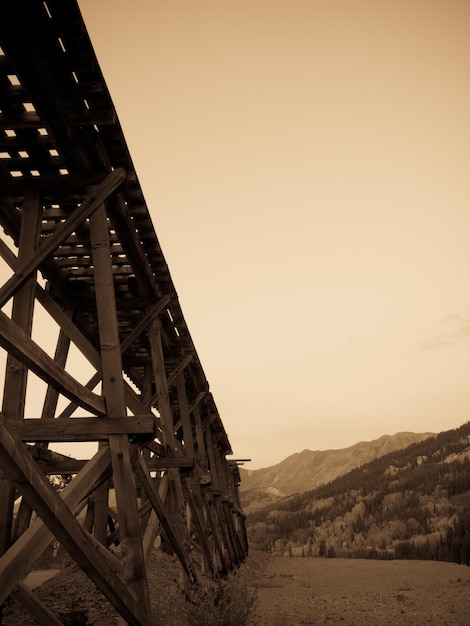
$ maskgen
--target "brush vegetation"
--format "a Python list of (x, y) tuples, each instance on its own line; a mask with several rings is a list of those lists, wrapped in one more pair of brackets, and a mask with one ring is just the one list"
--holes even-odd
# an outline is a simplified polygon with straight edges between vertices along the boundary
[(470, 421), (459, 428), (439, 434), (369, 462), (326, 484), (309, 491), (284, 498), (248, 516), (248, 533), (251, 546), (278, 555), (301, 556), (435, 559), (470, 565)]

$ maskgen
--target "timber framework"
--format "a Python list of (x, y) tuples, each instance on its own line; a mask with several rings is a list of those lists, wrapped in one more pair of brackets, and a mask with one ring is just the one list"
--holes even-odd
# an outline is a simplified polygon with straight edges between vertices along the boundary
[[(203, 575), (220, 576), (239, 565), (249, 550), (238, 493), (240, 477), (237, 462), (229, 460), (230, 444), (185, 321), (112, 102), (76, 0), (17, 0), (0, 3), (0, 222), (5, 234), (0, 240), (0, 254), (7, 277), (0, 289), (0, 342), (5, 374), (0, 426), (0, 605), (10, 596), (22, 602), (40, 624), (61, 623), (23, 582), (47, 548), (59, 541), (128, 624), (153, 625), (145, 561), (159, 536), (173, 550), (188, 582)], [(54, 444), (77, 442), (91, 453), (82, 460), (54, 452)], [(70, 479), (61, 492), (53, 488), (48, 477), (60, 475)]]

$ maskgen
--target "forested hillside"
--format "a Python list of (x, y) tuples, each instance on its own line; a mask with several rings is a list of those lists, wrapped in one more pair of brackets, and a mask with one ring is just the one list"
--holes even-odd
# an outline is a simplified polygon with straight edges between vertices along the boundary
[(470, 422), (457, 429), (445, 432), (381, 457), (313, 490), (285, 498), (248, 516), (248, 532), (251, 546), (275, 553), (296, 556), (343, 556), (378, 558), (425, 558), (470, 564)]

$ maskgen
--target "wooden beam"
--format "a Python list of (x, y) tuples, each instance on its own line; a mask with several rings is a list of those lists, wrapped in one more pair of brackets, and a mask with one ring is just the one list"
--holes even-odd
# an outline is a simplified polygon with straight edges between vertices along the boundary
[(166, 510), (164, 503), (155, 487), (153, 482), (150, 477), (144, 460), (135, 448), (132, 451), (132, 463), (135, 471), (145, 490), (154, 510), (158, 517), (167, 537), (176, 553), (185, 572), (193, 583), (197, 581), (196, 573), (188, 557), (188, 553), (178, 532), (171, 522), (169, 514)]
[(109, 174), (105, 180), (92, 191), (78, 208), (72, 213), (68, 219), (57, 228), (53, 235), (46, 239), (33, 256), (20, 264), (14, 276), (9, 279), (0, 290), (0, 309), (43, 262), (47, 260), (71, 233), (92, 214), (125, 179), (125, 170), (117, 169)]
[(197, 408), (200, 403), (207, 395), (207, 391), (203, 391), (198, 394), (198, 395), (191, 406), (190, 407), (190, 412), (192, 412)]
[(179, 376), (193, 360), (193, 355), (187, 355), (182, 361), (174, 370), (168, 378), (167, 381), (167, 386), (169, 387), (173, 385)]
[[(8, 197), (23, 196), (26, 191), (33, 187), (40, 191), (42, 197), (52, 195), (55, 197), (62, 196), (67, 197), (74, 195), (86, 197), (89, 186), (95, 186), (101, 184), (107, 176), (107, 173), (87, 173), (80, 174), (50, 175), (43, 175), (35, 177), (20, 177), (3, 180), (0, 189), (0, 197)], [(51, 144), (50, 137), (47, 142)]]
[[(7, 361), (2, 411), (5, 416), (21, 420), (24, 416), (24, 408), (28, 373), (28, 369), (11, 354), (8, 354)], [(41, 224), (41, 209), (38, 192), (32, 189), (26, 194), (22, 213), (19, 246), (19, 259), (28, 259), (34, 256), (39, 243)], [(17, 293), (13, 301), (11, 320), (31, 338), (32, 323), (34, 310), (36, 277), (34, 271), (30, 278)]]
[[(38, 466), (44, 474), (53, 475), (60, 475), (77, 474), (90, 461), (79, 459), (55, 459), (51, 458), (50, 460), (43, 460), (39, 461)], [(145, 460), (148, 471), (161, 471), (173, 468), (177, 468), (188, 471), (194, 468), (194, 463), (192, 459), (187, 457), (157, 457), (153, 457)]]
[(43, 441), (56, 442), (91, 441), (107, 441), (110, 435), (144, 436), (151, 439), (155, 434), (155, 421), (152, 416), (144, 415), (109, 419), (92, 417), (86, 418), (75, 418), (46, 420), (40, 419), (7, 420), (7, 424), (10, 429), (14, 430), (22, 441), (35, 442)]
[(48, 609), (30, 589), (20, 582), (10, 595), (17, 601), (21, 603), (38, 622), (40, 624), (44, 626), (63, 626), (63, 623), (57, 619), (53, 612)]
[(182, 370), (177, 379), (177, 389), (178, 399), (183, 430), (184, 447), (188, 456), (194, 458), (195, 454), (195, 450), (193, 438), (191, 419), (188, 406), (184, 374)]
[(217, 575), (217, 569), (211, 555), (211, 549), (209, 543), (207, 528), (205, 522), (200, 484), (195, 481), (191, 482), (186, 477), (182, 482), (183, 491), (192, 514), (192, 522), (196, 530), (196, 539), (198, 540), (203, 553), (206, 564), (213, 575)]
[[(100, 356), (98, 352), (72, 321), (69, 315), (60, 307), (56, 303), (46, 291), (38, 284), (36, 284), (36, 298), (59, 326), (64, 334), (69, 338), (96, 369), (100, 369), (101, 363)], [(0, 255), (8, 264), (13, 271), (16, 271), (18, 264), (18, 260), (14, 254), (0, 238)]]
[[(11, 353), (7, 353), (2, 410), (4, 415), (15, 420), (21, 421), (24, 416), (28, 375), (28, 368)], [(32, 190), (25, 195), (22, 213), (19, 243), (19, 252), (20, 258), (30, 258), (34, 253), (39, 243), (41, 223), (41, 207), (37, 190)], [(34, 298), (36, 279), (34, 274), (14, 296), (11, 316), (14, 323), (27, 337), (31, 336), (35, 300)], [(0, 556), (6, 549), (12, 540), (13, 520), (14, 488), (7, 480), (0, 479)]]
[(73, 514), (59, 495), (48, 482), (44, 480), (42, 473), (38, 470), (24, 446), (15, 435), (8, 430), (4, 419), (0, 419), (0, 467), (10, 480), (15, 483), (23, 495), (64, 547), (121, 615), (133, 626), (152, 625), (153, 621), (150, 616), (109, 566), (109, 561), (101, 559), (100, 551), (103, 547), (82, 528)]
[[(0, 559), (0, 603), (4, 601), (18, 582), (22, 581), (31, 570), (38, 559), (53, 539), (53, 534), (40, 518), (37, 518)], [(80, 472), (64, 489), (61, 495), (64, 502), (74, 514), (81, 504), (110, 474), (111, 459), (108, 448), (103, 448), (92, 458)], [(19, 449), (24, 446), (16, 437)]]
[(134, 342), (148, 327), (152, 321), (156, 319), (171, 300), (170, 296), (166, 295), (161, 298), (157, 304), (149, 309), (144, 317), (137, 324), (137, 325), (129, 335), (125, 338), (120, 347), (121, 354), (125, 352)]
[(17, 359), (50, 385), (57, 389), (64, 395), (92, 413), (105, 414), (106, 410), (103, 399), (90, 391), (64, 370), (20, 328), (8, 318), (6, 314), (0, 311), (0, 345), (9, 352), (13, 354)]
[[(90, 237), (95, 280), (95, 288), (103, 374), (102, 391), (106, 404), (108, 418), (112, 420), (126, 413), (125, 389), (122, 373), (121, 351), (115, 297), (108, 224), (106, 210), (103, 203), (90, 218)], [(135, 480), (130, 461), (130, 446), (128, 438), (124, 435), (110, 435), (109, 440), (112, 462), (114, 483), (119, 519), (120, 540), (128, 553), (125, 562), (125, 579), (145, 613), (150, 613), (150, 603), (137, 504)]]

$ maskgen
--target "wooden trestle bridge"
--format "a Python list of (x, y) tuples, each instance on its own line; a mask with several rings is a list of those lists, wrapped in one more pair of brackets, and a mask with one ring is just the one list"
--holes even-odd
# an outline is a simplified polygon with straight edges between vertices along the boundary
[[(23, 582), (50, 543), (59, 542), (130, 625), (152, 624), (145, 562), (159, 535), (178, 557), (184, 577), (191, 583), (203, 575), (220, 576), (237, 566), (248, 554), (244, 520), (238, 499), (239, 472), (237, 462), (226, 459), (231, 447), (190, 335), (141, 190), (116, 113), (75, 0), (18, 0), (0, 2), (0, 224), (3, 230), (0, 246), (5, 281), (0, 289), (0, 344), (4, 358), (5, 380), (0, 422), (0, 604), (10, 596), (23, 603), (41, 624), (61, 623)], [(53, 450), (56, 442), (89, 442), (90, 458), (78, 461)], [(47, 475), (64, 475), (72, 477), (61, 493), (52, 487)]]

